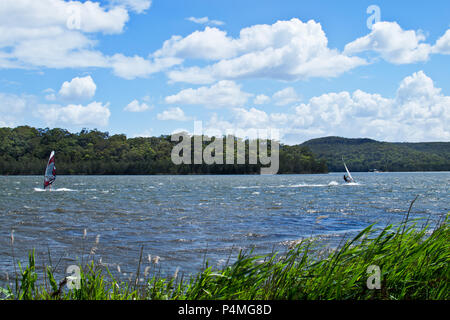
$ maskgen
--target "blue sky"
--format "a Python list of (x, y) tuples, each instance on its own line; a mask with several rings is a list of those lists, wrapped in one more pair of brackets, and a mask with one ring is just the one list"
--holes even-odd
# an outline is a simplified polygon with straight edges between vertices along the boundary
[[(399, 1), (232, 1), (113, 0), (109, 1), (17, 0), (4, 0), (0, 9), (0, 126), (29, 125), (39, 127), (62, 127), (74, 131), (87, 128), (136, 136), (157, 136), (183, 129), (192, 133), (195, 120), (202, 120), (204, 128), (219, 131), (275, 128), (280, 131), (282, 142), (292, 144), (323, 136), (365, 137), (388, 141), (450, 141), (450, 81), (448, 76), (450, 57), (450, 3), (446, 1), (421, 2)], [(381, 18), (368, 28), (367, 21), (375, 12), (366, 13), (369, 5), (377, 5)]]

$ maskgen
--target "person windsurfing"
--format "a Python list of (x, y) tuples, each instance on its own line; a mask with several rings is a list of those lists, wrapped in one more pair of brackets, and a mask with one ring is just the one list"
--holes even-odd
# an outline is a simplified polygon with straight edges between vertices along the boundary
[(54, 182), (56, 178), (56, 174), (55, 157), (55, 153), (56, 152), (52, 151), (47, 164), (44, 177), (44, 191), (48, 186), (50, 190), (51, 186)]
[(347, 174), (344, 174), (344, 179), (346, 183), (350, 183), (355, 182), (355, 181), (351, 175), (347, 167), (343, 158), (342, 156), (342, 158)]

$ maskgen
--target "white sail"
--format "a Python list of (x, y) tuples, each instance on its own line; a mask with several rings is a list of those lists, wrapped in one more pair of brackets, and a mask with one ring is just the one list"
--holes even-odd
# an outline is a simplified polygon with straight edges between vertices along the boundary
[(354, 180), (345, 163), (344, 159), (342, 159), (344, 164), (344, 166), (346, 170), (347, 174), (350, 179), (350, 182), (354, 182)]
[(44, 189), (51, 185), (55, 181), (56, 177), (55, 155), (55, 153), (56, 152), (52, 151), (48, 161), (47, 166), (45, 171), (44, 180)]

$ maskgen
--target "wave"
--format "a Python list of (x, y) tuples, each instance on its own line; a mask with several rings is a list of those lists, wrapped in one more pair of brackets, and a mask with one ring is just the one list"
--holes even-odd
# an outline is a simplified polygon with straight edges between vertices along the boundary
[(34, 191), (37, 192), (43, 192), (47, 191), (52, 192), (75, 192), (79, 190), (75, 190), (67, 188), (56, 188), (48, 189), (38, 188), (34, 188)]
[(249, 189), (260, 188), (260, 186), (237, 186), (239, 187), (235, 187), (233, 188), (240, 189)]
[(349, 185), (356, 186), (362, 185), (360, 183), (356, 182), (352, 182), (348, 183), (345, 183), (345, 185)]
[(312, 187), (326, 187), (329, 185), (327, 184), (297, 184), (293, 185), (285, 185), (273, 186), (271, 187), (280, 188), (295, 188)]
[[(336, 181), (332, 181), (327, 184), (310, 184), (306, 183), (300, 184), (282, 185), (278, 185), (266, 186), (269, 188), (294, 188), (313, 187), (321, 187), (336, 186), (341, 185)], [(261, 188), (261, 186), (239, 186), (233, 188), (240, 189), (250, 189)], [(360, 185), (357, 183), (350, 183), (348, 184), (355, 185)]]

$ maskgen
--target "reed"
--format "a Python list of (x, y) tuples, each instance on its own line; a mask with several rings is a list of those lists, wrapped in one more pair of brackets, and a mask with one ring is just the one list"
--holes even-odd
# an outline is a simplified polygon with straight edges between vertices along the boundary
[[(163, 278), (150, 267), (145, 268), (143, 283), (138, 281), (140, 268), (143, 261), (141, 248), (137, 276), (128, 282), (115, 279), (107, 267), (95, 265), (93, 261), (84, 266), (80, 265), (81, 273), (80, 288), (68, 290), (64, 285), (64, 279), (58, 284), (52, 272), (52, 268), (48, 267), (45, 279), (48, 284), (38, 286), (34, 254), (34, 250), (30, 253), (28, 265), (24, 270), (19, 262), (18, 287), (15, 291), (10, 287), (0, 289), (0, 295), (5, 299), (53, 299), (88, 300), (92, 299), (109, 300), (134, 299), (241, 299), (245, 300), (260, 299), (311, 299), (315, 300), (378, 299), (408, 299), (445, 300), (449, 299), (449, 238), (448, 215), (440, 223), (431, 230), (429, 225), (418, 226), (417, 221), (409, 221), (408, 216), (399, 225), (389, 225), (382, 229), (374, 229), (373, 225), (367, 227), (356, 236), (344, 243), (334, 250), (321, 251), (320, 244), (309, 239), (302, 241), (283, 254), (275, 253), (263, 256), (240, 252), (235, 262), (218, 269), (212, 269), (206, 260), (203, 270), (185, 279), (184, 275), (179, 276), (177, 271), (173, 277)], [(369, 289), (367, 285), (368, 269), (372, 264), (380, 268), (380, 289)]]

